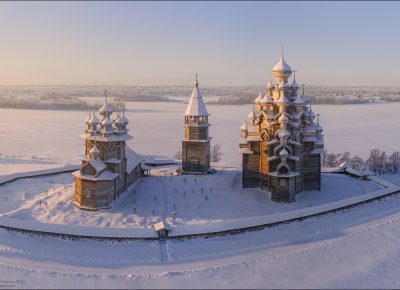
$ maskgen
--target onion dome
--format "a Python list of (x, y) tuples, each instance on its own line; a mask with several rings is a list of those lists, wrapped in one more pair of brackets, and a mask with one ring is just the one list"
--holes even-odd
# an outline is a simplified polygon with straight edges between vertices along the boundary
[(278, 134), (279, 139), (282, 140), (286, 141), (290, 136), (289, 132), (285, 129), (287, 128), (283, 128)]
[(104, 117), (109, 116), (113, 113), (112, 107), (108, 104), (107, 97), (107, 91), (105, 91), (105, 101), (101, 108), (99, 110), (100, 115)]
[(278, 87), (278, 89), (283, 90), (285, 88), (285, 84), (283, 79), (279, 84)]
[(117, 127), (125, 125), (125, 123), (123, 119), (119, 116), (118, 115), (117, 119), (115, 119), (114, 123)]
[(264, 97), (261, 101), (261, 105), (268, 105), (273, 103), (273, 101), (271, 97), (270, 97), (268, 93), (266, 93)]
[(303, 97), (301, 97), (303, 96), (299, 94), (294, 102), (295, 105), (298, 106), (302, 106), (306, 104), (306, 103)]
[(247, 131), (247, 124), (246, 119), (245, 121), (241, 127), (240, 128), (241, 131)]
[(275, 79), (279, 81), (283, 79), (287, 79), (291, 76), (292, 72), (292, 70), (290, 66), (285, 62), (283, 54), (283, 50), (282, 53), (281, 57), (279, 61), (274, 67), (272, 71), (273, 75), (274, 75)]
[(93, 111), (92, 116), (89, 120), (88, 123), (92, 126), (97, 126), (99, 124), (99, 120), (96, 116), (94, 112)]
[(263, 97), (262, 98), (262, 93), (260, 89), (260, 92), (258, 96), (255, 100), (255, 102), (254, 100), (255, 104), (260, 105), (261, 101)]
[(298, 91), (299, 87), (299, 86), (296, 81), (295, 78), (296, 69), (295, 71), (294, 69), (293, 74), (294, 76), (293, 81), (290, 86), (290, 90), (296, 92)]
[(310, 109), (308, 113), (308, 117), (310, 121), (313, 121), (315, 119), (315, 115), (311, 108)]
[(282, 92), (281, 90), (279, 99), (274, 102), (277, 104), (288, 104), (288, 101), (286, 97), (285, 98), (285, 94), (283, 90)]
[(281, 113), (283, 114), (278, 118), (278, 122), (281, 124), (285, 124), (289, 122), (289, 120), (285, 113)]
[(256, 116), (255, 115), (254, 108), (253, 106), (252, 110), (248, 115), (248, 120), (255, 120)]
[(289, 154), (287, 150), (284, 148), (280, 151), (280, 153), (279, 154), (281, 158), (287, 158)]
[(266, 88), (268, 89), (266, 90), (270, 90), (274, 88), (274, 85), (271, 81), (270, 79), (269, 82), (268, 81)]
[(85, 124), (89, 125), (89, 121), (91, 117), (91, 115), (89, 111), (88, 114), (84, 120)]
[(123, 116), (119, 118), (121, 123), (124, 123), (125, 127), (129, 122), (128, 119), (125, 117), (124, 112), (124, 110), (122, 115)]
[(92, 159), (97, 159), (100, 153), (100, 151), (98, 147), (97, 147), (95, 143), (92, 148), (91, 148), (89, 152)]
[(319, 136), (323, 131), (322, 125), (321, 127), (319, 121), (319, 116), (321, 115), (317, 114), (317, 120), (316, 131), (318, 135)]
[(113, 132), (113, 128), (112, 127), (113, 123), (108, 116), (101, 122), (103, 129), (103, 133), (111, 133)]

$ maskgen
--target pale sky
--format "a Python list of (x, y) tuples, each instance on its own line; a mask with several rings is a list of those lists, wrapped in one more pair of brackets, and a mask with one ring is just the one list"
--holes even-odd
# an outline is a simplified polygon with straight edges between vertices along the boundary
[(192, 85), (195, 72), (199, 74), (199, 80), (202, 85), (265, 85), (272, 68), (279, 59), (281, 43), (285, 43), (285, 59), (297, 72), (297, 82), (312, 85), (365, 85), (400, 86), (400, 2), (191, 2), (0, 2), (0, 85)]

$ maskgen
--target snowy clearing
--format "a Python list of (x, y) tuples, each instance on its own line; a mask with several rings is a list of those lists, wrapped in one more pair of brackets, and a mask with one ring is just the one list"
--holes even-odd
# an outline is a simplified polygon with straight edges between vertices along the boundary
[(244, 218), (269, 215), (318, 205), (371, 192), (383, 188), (370, 181), (357, 180), (341, 174), (322, 174), (322, 190), (318, 192), (302, 192), (297, 197), (297, 201), (289, 204), (272, 202), (266, 193), (258, 189), (241, 189), (240, 170), (233, 168), (219, 168), (216, 175), (171, 175), (176, 171), (176, 167), (168, 166), (163, 169), (152, 170), (152, 176), (145, 177), (135, 184), (112, 205), (110, 209), (103, 209), (93, 212), (80, 210), (72, 204), (74, 192), (72, 175), (68, 173), (42, 177), (30, 178), (18, 180), (0, 187), (0, 197), (5, 201), (0, 208), (1, 215), (9, 218), (55, 224), (102, 227), (133, 228), (143, 228), (152, 229), (153, 224), (163, 219), (172, 226), (189, 225), (204, 225), (218, 222), (239, 220)]

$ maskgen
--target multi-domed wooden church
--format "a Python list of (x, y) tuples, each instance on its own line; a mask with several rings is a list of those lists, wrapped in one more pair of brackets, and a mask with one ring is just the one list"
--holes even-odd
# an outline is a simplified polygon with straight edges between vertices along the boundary
[(127, 125), (128, 121), (125, 116), (124, 112), (118, 112), (113, 115), (113, 109), (105, 97), (105, 102), (99, 110), (100, 120), (96, 117), (96, 112), (89, 113), (85, 121), (87, 129), (79, 136), (85, 140), (85, 156), (82, 161), (82, 165), (78, 171), (73, 172), (75, 179), (75, 193), (74, 204), (80, 208), (93, 210), (106, 207), (113, 201), (142, 175), (142, 171), (140, 165), (142, 158), (126, 145), (126, 141), (132, 138), (128, 133)]
[[(296, 193), (306, 190), (320, 190), (321, 184), (321, 166), (320, 157), (324, 147), (323, 130), (319, 123), (319, 115), (315, 123), (315, 116), (308, 97), (304, 96), (304, 91), (299, 93), (299, 88), (295, 78), (295, 73), (285, 61), (283, 53), (277, 65), (273, 68), (272, 73), (276, 82), (269, 81), (264, 92), (260, 92), (251, 111), (240, 129), (240, 152), (242, 156), (242, 187), (258, 187), (271, 193), (271, 200), (279, 202), (291, 202), (295, 200)], [(293, 72), (293, 81), (288, 82)]]

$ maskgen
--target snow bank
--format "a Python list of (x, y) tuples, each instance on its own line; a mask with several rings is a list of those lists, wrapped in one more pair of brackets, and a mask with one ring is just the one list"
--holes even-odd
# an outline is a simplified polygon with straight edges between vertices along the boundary
[(0, 185), (13, 181), (14, 181), (21, 178), (34, 177), (45, 175), (55, 174), (60, 173), (74, 171), (80, 168), (80, 165), (65, 165), (65, 166), (53, 168), (39, 170), (23, 172), (14, 173), (9, 175), (1, 176), (0, 177)]

